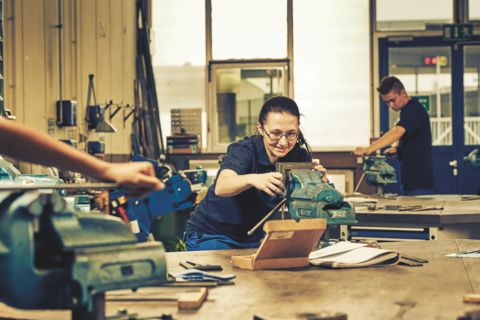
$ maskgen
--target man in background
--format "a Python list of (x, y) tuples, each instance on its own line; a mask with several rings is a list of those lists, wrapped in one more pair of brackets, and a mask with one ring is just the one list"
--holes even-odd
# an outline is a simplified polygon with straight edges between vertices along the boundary
[(399, 79), (393, 76), (389, 76), (382, 79), (380, 84), (377, 90), (381, 95), (386, 104), (393, 110), (397, 112), (400, 111), (400, 118), (394, 128), (389, 131), (367, 148), (357, 147), (353, 154), (361, 156), (368, 155), (380, 149), (390, 146), (384, 153), (389, 156), (393, 156), (397, 153), (400, 162), (401, 184), (403, 195), (426, 195), (434, 193), (434, 187), (435, 177), (433, 169), (432, 142), (429, 116), (422, 104), (420, 104), (416, 98), (410, 98), (407, 94), (403, 85)]

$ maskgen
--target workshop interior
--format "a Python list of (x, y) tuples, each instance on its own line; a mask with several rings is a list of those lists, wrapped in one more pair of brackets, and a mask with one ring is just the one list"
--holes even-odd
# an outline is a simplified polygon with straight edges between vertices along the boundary
[[(77, 172), (21, 161), (0, 153), (0, 319), (64, 320), (205, 319), (480, 319), (480, 0), (181, 0), (0, 0), (0, 117), (35, 129), (92, 156), (110, 163), (149, 162), (165, 187), (142, 198), (131, 198), (119, 185), (95, 179)], [(327, 170), (326, 178), (311, 162), (275, 162), (275, 173), (280, 173), (285, 187), (277, 202), (247, 234), (264, 231), (260, 246), (233, 250), (189, 251), (185, 243), (187, 224), (218, 178), (218, 174), (230, 145), (265, 129), (258, 124), (260, 110), (269, 99), (281, 96), (293, 99), (300, 109), (299, 127), (312, 151), (311, 157)], [(375, 145), (401, 124), (406, 112), (396, 112), (377, 89), (386, 76), (395, 76), (428, 117), (435, 180), (432, 194), (407, 195), (402, 188), (405, 177), (400, 169), (406, 156), (387, 153), (390, 143), (369, 154), (355, 155), (356, 148)], [(413, 167), (424, 159), (415, 154), (409, 156)]]

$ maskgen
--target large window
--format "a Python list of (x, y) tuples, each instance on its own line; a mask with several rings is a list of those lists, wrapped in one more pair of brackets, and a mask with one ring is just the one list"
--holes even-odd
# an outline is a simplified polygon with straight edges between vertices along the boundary
[(212, 56), (214, 60), (237, 59), (280, 58), (285, 58), (287, 55), (287, 0), (212, 0)]
[(207, 133), (205, 106), (205, 7), (204, 1), (192, 0), (173, 1), (167, 0), (154, 0), (152, 4), (152, 61), (156, 85), (161, 124), (164, 141), (166, 146), (166, 137), (171, 135), (171, 109), (202, 109), (202, 145), (205, 146)]
[(376, 0), (376, 31), (383, 31), (410, 30), (418, 30), (441, 29), (443, 24), (448, 23), (453, 23), (453, 0), (403, 0), (400, 2), (397, 0)]
[(300, 120), (307, 140), (316, 150), (352, 150), (355, 146), (368, 145), (370, 130), (370, 106), (369, 11), (368, 0), (303, 1), (294, 1), (294, 85), (295, 99), (306, 118)]
[(369, 0), (341, 0), (329, 1), (307, 0), (186, 0), (180, 1), (154, 0), (152, 17), (155, 40), (153, 62), (164, 138), (171, 134), (171, 109), (201, 108), (203, 112), (202, 127), (202, 151), (224, 152), (229, 144), (235, 140), (254, 133), (259, 110), (267, 99), (277, 94), (294, 98), (304, 116), (300, 120), (302, 129), (314, 151), (352, 150), (357, 145), (367, 145), (370, 134), (370, 93)]

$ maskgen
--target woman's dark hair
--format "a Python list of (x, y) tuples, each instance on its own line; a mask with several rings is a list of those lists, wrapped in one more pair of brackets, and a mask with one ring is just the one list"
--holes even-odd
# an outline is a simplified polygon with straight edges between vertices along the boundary
[[(272, 112), (281, 114), (284, 113), (288, 113), (298, 118), (299, 126), (300, 124), (300, 116), (302, 116), (299, 111), (297, 104), (291, 99), (287, 97), (282, 96), (278, 96), (269, 99), (263, 105), (259, 115), (258, 120), (262, 127), (265, 124), (268, 114)], [(299, 133), (297, 138), (297, 142), (292, 150), (281, 160), (278, 161), (285, 162), (291, 162), (297, 158), (297, 153), (299, 152), (299, 148), (304, 147), (312, 158), (312, 151), (299, 127)], [(255, 134), (260, 134), (257, 127)]]

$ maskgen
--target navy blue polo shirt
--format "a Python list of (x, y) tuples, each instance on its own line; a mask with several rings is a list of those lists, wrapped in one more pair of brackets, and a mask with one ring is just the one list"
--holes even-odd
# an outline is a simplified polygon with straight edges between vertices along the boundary
[(401, 189), (410, 191), (426, 189), (430, 189), (434, 187), (435, 177), (433, 166), (432, 141), (429, 116), (423, 105), (419, 103), (417, 98), (411, 98), (404, 108), (401, 110), (399, 122), (396, 125), (403, 127), (405, 132), (400, 139), (399, 143), (398, 154), (400, 164), (401, 180)]
[[(186, 232), (188, 236), (196, 232), (200, 236), (204, 234), (217, 235), (224, 235), (240, 243), (258, 242), (263, 236), (263, 231), (260, 227), (255, 234), (249, 237), (246, 233), (250, 230), (268, 214), (282, 199), (281, 195), (274, 197), (254, 187), (248, 189), (235, 196), (227, 197), (220, 197), (215, 194), (216, 179), (208, 190), (207, 195), (199, 204), (187, 225)], [(246, 137), (230, 145), (227, 150), (217, 175), (217, 180), (221, 170), (230, 169), (239, 175), (250, 174), (262, 174), (276, 171), (276, 166), (272, 164), (266, 152), (262, 136), (255, 135), (250, 137)], [(278, 161), (301, 162), (311, 162), (312, 160), (308, 152), (297, 145), (282, 159)]]

